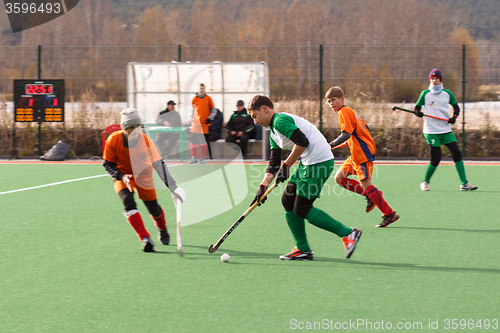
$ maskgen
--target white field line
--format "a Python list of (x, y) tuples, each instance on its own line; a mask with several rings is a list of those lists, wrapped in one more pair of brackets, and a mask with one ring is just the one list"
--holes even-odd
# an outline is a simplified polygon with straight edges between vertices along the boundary
[(42, 185), (26, 188), (2, 192), (0, 192), (0, 195), (18, 192), (41, 188), (58, 185), (72, 182), (96, 178), (107, 176), (109, 177), (109, 174), (105, 174), (101, 175), (87, 177), (74, 179), (58, 182)]
[[(100, 175), (87, 177), (68, 180), (63, 181), (59, 182), (42, 185), (26, 188), (8, 191), (2, 192), (0, 192), (0, 195), (18, 192), (41, 188), (58, 185), (72, 182), (90, 179), (102, 177), (107, 176), (109, 176), (109, 174), (104, 174)], [(183, 164), (174, 164), (172, 165), (167, 166), (169, 167), (174, 167), (182, 165)]]

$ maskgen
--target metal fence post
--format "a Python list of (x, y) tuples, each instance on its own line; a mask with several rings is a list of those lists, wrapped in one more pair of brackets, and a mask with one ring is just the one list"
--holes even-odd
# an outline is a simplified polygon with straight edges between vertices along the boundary
[[(42, 49), (41, 45), (38, 45), (38, 80), (41, 80), (41, 59)], [(41, 156), (42, 154), (41, 139), (41, 122), (38, 122), (38, 156)]]
[(41, 45), (38, 45), (38, 80), (41, 80), (41, 57), (42, 49)]
[(463, 69), (462, 90), (462, 105), (463, 103), (462, 112), (462, 154), (464, 158), (466, 155), (466, 142), (465, 123), (466, 125), (465, 118), (465, 106), (466, 96), (465, 98), (466, 90), (466, 45), (463, 45), (462, 51), (463, 63)]
[(319, 50), (319, 117), (320, 119), (319, 124), (319, 128), (322, 133), (323, 131), (323, 121), (322, 116), (323, 110), (323, 106), (322, 102), (323, 98), (323, 51), (323, 46), (321, 43)]
[(181, 58), (182, 50), (181, 44), (179, 44), (178, 47), (178, 62), (181, 62)]

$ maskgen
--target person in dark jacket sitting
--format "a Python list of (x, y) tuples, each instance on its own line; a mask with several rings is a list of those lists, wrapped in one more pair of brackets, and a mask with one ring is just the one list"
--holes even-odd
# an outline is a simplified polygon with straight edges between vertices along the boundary
[[(157, 125), (161, 126), (176, 127), (181, 126), (181, 119), (179, 113), (175, 111), (175, 107), (176, 103), (172, 100), (167, 103), (167, 108), (159, 113), (159, 115), (156, 120)], [(157, 133), (156, 137), (157, 147), (160, 153), (163, 158), (168, 158), (177, 142), (180, 134), (174, 133)]]
[(208, 142), (214, 142), (220, 139), (222, 133), (223, 115), (221, 111), (215, 107), (216, 113), (214, 120), (212, 120), (208, 129), (208, 134), (205, 135), (207, 143)]
[(216, 142), (216, 141), (221, 138), (222, 132), (223, 116), (222, 112), (218, 109), (214, 108), (215, 112), (215, 116), (214, 118), (210, 123), (210, 125), (208, 129), (208, 134), (203, 134), (205, 135), (205, 139), (208, 145), (208, 148), (210, 159), (213, 159), (211, 142)]
[(238, 144), (242, 152), (243, 158), (247, 158), (247, 146), (249, 138), (249, 134), (253, 131), (255, 127), (253, 118), (248, 114), (243, 101), (239, 100), (237, 103), (237, 110), (232, 114), (230, 119), (226, 126), (228, 134), (226, 142), (234, 143)]

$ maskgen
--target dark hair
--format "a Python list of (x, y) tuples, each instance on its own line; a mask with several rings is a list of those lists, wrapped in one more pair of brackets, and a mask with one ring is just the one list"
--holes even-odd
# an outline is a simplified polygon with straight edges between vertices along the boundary
[(237, 102), (237, 106), (244, 106), (244, 102), (242, 100), (238, 100)]
[(274, 106), (272, 101), (269, 97), (262, 95), (255, 95), (249, 103), (248, 108), (249, 111), (255, 111), (260, 109), (264, 105), (269, 108), (274, 109)]

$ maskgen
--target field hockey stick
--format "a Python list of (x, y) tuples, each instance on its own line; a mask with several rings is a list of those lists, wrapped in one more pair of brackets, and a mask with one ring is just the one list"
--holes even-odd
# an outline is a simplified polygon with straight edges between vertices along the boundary
[(181, 200), (177, 199), (176, 200), (176, 205), (177, 225), (177, 250), (180, 256), (183, 256), (183, 251), (181, 233)]
[[(399, 107), (394, 106), (392, 109), (393, 111), (398, 110), (410, 113), (415, 114), (415, 112), (410, 110)], [(444, 121), (448, 122), (448, 119), (443, 118), (435, 116), (424, 114), (425, 117), (427, 117)]]
[[(177, 250), (180, 256), (183, 256), (183, 251), (181, 235), (181, 200), (177, 198), (175, 199), (176, 206), (177, 228)], [(145, 129), (143, 124), (141, 124), (141, 128), (142, 132), (145, 136), (145, 141), (147, 148), (149, 156), (151, 163), (151, 167), (153, 163), (153, 158), (150, 145), (149, 144), (148, 137), (146, 134)], [(165, 170), (163, 169), (165, 179), (166, 179)]]
[(215, 245), (210, 245), (208, 249), (209, 253), (214, 253), (219, 247), (222, 243), (236, 228), (254, 209), (276, 186), (278, 182), (275, 182), (272, 186), (268, 188), (266, 192), (261, 196), (259, 201), (257, 201), (248, 208), (240, 217), (224, 234), (217, 242)]

